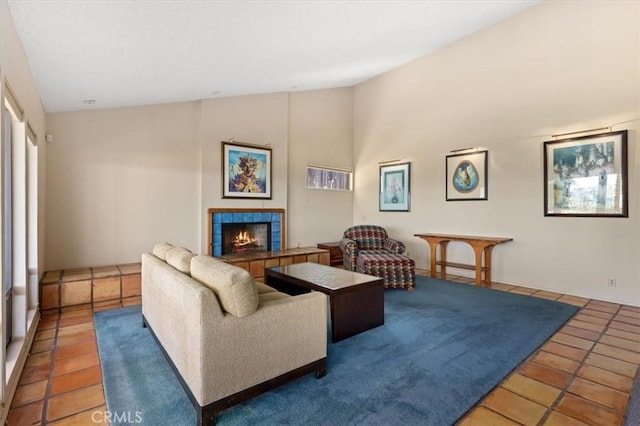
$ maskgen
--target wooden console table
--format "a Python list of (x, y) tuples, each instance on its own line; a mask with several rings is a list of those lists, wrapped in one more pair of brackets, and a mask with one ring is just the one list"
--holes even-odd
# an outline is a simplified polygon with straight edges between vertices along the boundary
[[(514, 240), (512, 238), (456, 235), (444, 234), (413, 234), (428, 243), (430, 250), (430, 273), (431, 277), (436, 277), (436, 265), (440, 265), (441, 278), (446, 278), (446, 266), (475, 270), (475, 285), (489, 286), (491, 282), (491, 254), (492, 250), (495, 245)], [(467, 243), (474, 249), (475, 255), (475, 265), (470, 265), (452, 262), (448, 262), (446, 258), (446, 249), (449, 242), (456, 241)], [(440, 260), (437, 260), (437, 251), (438, 245), (440, 248)]]

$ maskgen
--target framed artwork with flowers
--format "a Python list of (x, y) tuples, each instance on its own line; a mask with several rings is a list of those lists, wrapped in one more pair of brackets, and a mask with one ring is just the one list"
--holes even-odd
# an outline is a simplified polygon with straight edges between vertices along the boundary
[(232, 142), (222, 142), (223, 198), (269, 199), (271, 199), (271, 148), (259, 147)]
[(488, 185), (487, 180), (488, 176), (488, 152), (487, 150), (452, 154), (446, 156), (446, 201), (471, 200), (488, 200)]
[(399, 211), (406, 212), (410, 211), (410, 162), (390, 165), (381, 165), (379, 168), (380, 181), (379, 202), (379, 211)]

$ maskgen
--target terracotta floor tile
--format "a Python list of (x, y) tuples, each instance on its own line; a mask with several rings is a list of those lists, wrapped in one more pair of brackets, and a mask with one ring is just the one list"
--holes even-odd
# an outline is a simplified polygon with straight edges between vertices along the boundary
[(141, 304), (141, 296), (135, 296), (133, 297), (123, 298), (122, 303), (123, 306), (130, 306), (137, 305)]
[(507, 291), (515, 287), (514, 285), (499, 283), (492, 283), (491, 286), (492, 289)]
[(42, 331), (50, 329), (55, 329), (58, 325), (58, 320), (56, 316), (55, 318), (45, 319), (44, 318), (39, 322), (37, 331)]
[(578, 337), (593, 341), (597, 340), (601, 333), (570, 326), (565, 326), (559, 331), (576, 337)]
[(597, 367), (588, 364), (584, 364), (577, 373), (578, 376), (597, 383), (625, 392), (630, 393), (633, 388), (633, 379), (629, 377), (622, 375)]
[(598, 354), (591, 353), (586, 359), (584, 363), (591, 365), (607, 370), (615, 372), (632, 378), (635, 377), (638, 366), (633, 364)]
[(593, 324), (606, 325), (610, 320), (608, 319), (590, 315), (586, 315), (581, 312), (572, 317), (576, 320), (593, 323)]
[(576, 306), (581, 307), (585, 306), (588, 303), (589, 299), (568, 295), (562, 295), (558, 300), (558, 301)]
[(504, 417), (482, 406), (479, 406), (471, 411), (461, 422), (457, 423), (457, 426), (476, 426), (481, 425), (504, 426), (517, 426), (519, 424)]
[(92, 352), (74, 357), (61, 359), (56, 361), (54, 366), (53, 373), (53, 377), (64, 375), (76, 371), (99, 365), (99, 360), (97, 352)]
[(55, 395), (74, 390), (91, 385), (103, 383), (100, 365), (96, 366), (55, 377), (51, 381), (51, 387), (50, 389), (51, 395)]
[(562, 295), (563, 294), (547, 291), (538, 291), (531, 295), (532, 296), (549, 300), (555, 300), (559, 299)]
[(47, 387), (48, 381), (46, 380), (42, 380), (34, 383), (18, 386), (14, 395), (11, 405), (12, 409), (18, 407), (44, 399)]
[(29, 368), (34, 367), (45, 365), (50, 365), (52, 357), (50, 352), (41, 352), (39, 353), (31, 354), (29, 355), (25, 364), (25, 368)]
[(28, 425), (37, 425), (41, 424), (44, 401), (39, 401), (14, 409), (10, 409), (7, 417), (6, 424), (10, 426), (15, 425), (19, 426)]
[(546, 412), (546, 408), (543, 406), (513, 393), (503, 388), (498, 388), (492, 392), (483, 400), (482, 404), (490, 409), (499, 413), (508, 418), (525, 425), (536, 425)]
[(626, 306), (622, 306), (619, 312), (621, 314), (622, 314), (636, 318), (640, 318), (640, 308), (638, 307)]
[(130, 264), (123, 264), (117, 265), (123, 275), (128, 275), (132, 274), (141, 273), (141, 264), (139, 263), (132, 263)]
[(620, 305), (603, 302), (592, 300), (586, 307), (589, 309), (596, 310), (604, 312), (615, 313), (620, 309)]
[(550, 341), (544, 345), (541, 349), (548, 352), (567, 358), (577, 361), (582, 361), (588, 352), (584, 350), (565, 345), (552, 341)]
[(101, 383), (99, 384), (69, 392), (59, 395), (51, 397), (48, 401), (46, 417), (47, 421), (54, 420), (94, 408), (99, 407), (105, 404), (103, 392)]
[(55, 359), (57, 360), (66, 358), (73, 357), (91, 352), (97, 352), (97, 345), (95, 341), (90, 340), (84, 342), (73, 345), (68, 345), (57, 349), (55, 353)]
[(48, 379), (50, 372), (50, 365), (42, 365), (34, 367), (28, 368), (24, 368), (20, 377), (19, 385), (23, 385), (40, 381)]
[[(48, 422), (47, 425), (56, 426), (84, 426), (91, 425), (89, 426), (109, 425), (106, 406), (102, 406), (93, 408), (71, 416), (52, 422)], [(132, 423), (137, 419), (132, 416)]]
[(567, 323), (568, 325), (593, 331), (600, 333), (601, 332), (605, 329), (605, 325), (598, 324), (594, 324), (589, 322), (581, 321), (573, 319)]
[(64, 327), (58, 328), (58, 337), (62, 337), (80, 333), (87, 331), (95, 329), (92, 321), (90, 322), (86, 322), (79, 324), (71, 325)]
[(95, 267), (91, 268), (94, 278), (100, 278), (111, 277), (120, 275), (120, 271), (116, 265), (109, 266), (105, 266)]
[(60, 314), (60, 319), (63, 319), (89, 315), (90, 316), (92, 315), (92, 311), (90, 305), (88, 306), (90, 307), (76, 307), (72, 309), (65, 311)]
[(582, 309), (581, 308), (580, 314), (597, 317), (605, 319), (611, 319), (614, 317), (614, 313), (598, 311), (599, 310), (588, 309), (590, 308), (586, 307)]
[(569, 382), (572, 376), (566, 372), (543, 365), (529, 362), (519, 368), (518, 372), (528, 377), (532, 378), (560, 389), (563, 389)]
[(571, 417), (565, 415), (556, 411), (552, 411), (544, 423), (544, 426), (588, 426), (588, 424), (580, 421)]
[(92, 314), (84, 314), (86, 315), (81, 315), (69, 317), (61, 318), (59, 321), (59, 327), (66, 327), (72, 325), (82, 324), (85, 323), (92, 322), (93, 320)]
[(633, 316), (628, 316), (623, 312), (621, 312), (616, 315), (614, 319), (617, 321), (637, 326), (640, 326), (640, 318), (632, 317)]
[(565, 394), (555, 409), (561, 413), (577, 419), (594, 426), (615, 425), (621, 425), (622, 421), (622, 416), (618, 413), (601, 405), (589, 401), (570, 394)]
[(640, 342), (640, 334), (638, 333), (633, 333), (621, 330), (609, 328), (606, 332), (605, 334), (611, 336), (618, 337), (636, 342)]
[(616, 321), (612, 321), (609, 326), (611, 328), (625, 331), (633, 333), (640, 334), (640, 326), (637, 326), (629, 324), (624, 322)]
[(56, 347), (59, 348), (69, 345), (73, 345), (84, 342), (91, 339), (95, 340), (95, 330), (90, 330), (84, 332), (68, 336), (62, 336), (57, 339)]
[(600, 404), (613, 409), (619, 412), (623, 412), (626, 408), (629, 395), (625, 392), (621, 392), (617, 390), (577, 377), (576, 377), (568, 388), (568, 391), (583, 398)]
[(560, 394), (561, 390), (551, 386), (517, 373), (515, 373), (502, 383), (502, 387), (528, 399), (548, 407), (552, 405)]
[(593, 341), (574, 336), (567, 334), (558, 332), (553, 336), (551, 338), (552, 341), (559, 343), (576, 348), (581, 349), (586, 351), (591, 349), (594, 344)]
[(633, 364), (640, 365), (640, 353), (613, 346), (607, 345), (602, 343), (598, 343), (593, 347), (593, 352), (603, 355), (628, 362)]
[(36, 332), (36, 334), (34, 338), (35, 341), (54, 338), (56, 333), (56, 329), (47, 329), (49, 330), (45, 330)]
[(49, 352), (53, 349), (55, 341), (54, 339), (44, 339), (46, 340), (41, 340), (33, 342), (31, 349), (31, 354), (36, 354), (42, 352)]
[(599, 343), (605, 344), (628, 350), (633, 352), (640, 353), (640, 342), (635, 342), (625, 339), (620, 338), (613, 336), (608, 335), (604, 335), (599, 341)]
[(533, 357), (532, 361), (573, 374), (577, 370), (579, 363), (573, 360), (549, 353), (547, 352), (541, 351)]

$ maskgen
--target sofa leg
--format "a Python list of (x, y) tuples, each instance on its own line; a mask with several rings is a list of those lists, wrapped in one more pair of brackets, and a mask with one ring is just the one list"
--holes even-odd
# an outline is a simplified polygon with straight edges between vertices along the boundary
[(197, 415), (197, 426), (215, 426), (215, 412), (213, 409), (209, 409), (205, 407), (199, 407)]
[(317, 361), (316, 366), (315, 377), (319, 379), (325, 376), (327, 372), (326, 358), (320, 359), (322, 360)]
[(142, 318), (142, 326), (143, 328), (147, 328), (147, 324), (145, 319), (143, 315)]

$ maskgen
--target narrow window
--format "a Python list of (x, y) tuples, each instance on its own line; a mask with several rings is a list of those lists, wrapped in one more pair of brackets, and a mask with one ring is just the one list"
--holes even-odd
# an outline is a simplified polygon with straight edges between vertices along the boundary
[(318, 166), (307, 165), (306, 181), (307, 179), (306, 187), (312, 189), (320, 189), (346, 191), (352, 191), (353, 187), (353, 173), (351, 170)]

